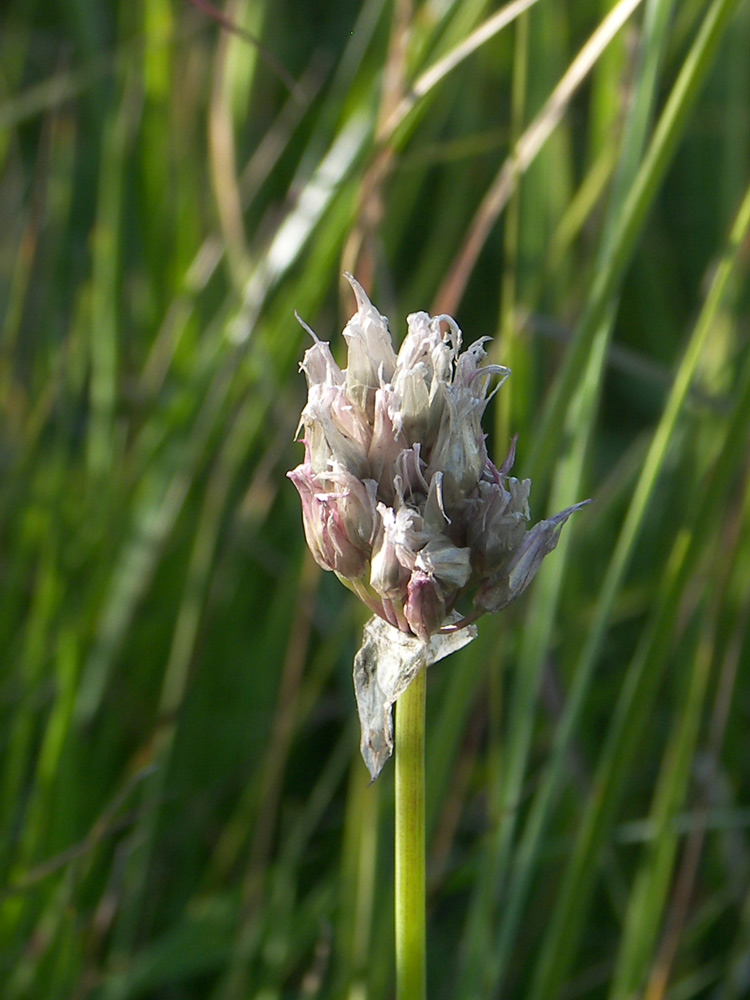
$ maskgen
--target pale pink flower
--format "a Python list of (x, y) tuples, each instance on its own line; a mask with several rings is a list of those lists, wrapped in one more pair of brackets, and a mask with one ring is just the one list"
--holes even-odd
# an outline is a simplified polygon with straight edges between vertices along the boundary
[[(499, 470), (488, 457), (481, 421), (487, 403), (511, 372), (506, 367), (486, 363), (485, 336), (461, 353), (462, 334), (453, 317), (416, 312), (407, 317), (407, 333), (396, 356), (387, 323), (352, 276), (346, 274), (357, 300), (357, 311), (343, 330), (348, 350), (347, 368), (339, 369), (328, 347), (304, 324), (315, 341), (300, 365), (308, 380), (308, 399), (300, 420), (306, 451), (304, 463), (289, 474), (301, 496), (306, 540), (319, 566), (333, 571), (385, 621), (424, 642), (440, 631), (450, 631), (484, 613), (499, 611), (526, 589), (545, 556), (555, 547), (561, 526), (586, 500), (528, 529), (530, 482), (508, 476), (515, 455), (515, 442)], [(456, 624), (456, 604), (471, 599), (474, 606)]]

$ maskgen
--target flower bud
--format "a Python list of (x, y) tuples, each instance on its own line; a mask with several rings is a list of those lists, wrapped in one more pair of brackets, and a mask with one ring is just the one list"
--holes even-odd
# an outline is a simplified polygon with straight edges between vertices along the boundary
[(303, 465), (287, 474), (298, 490), (302, 503), (304, 528), (307, 542), (313, 556), (322, 568), (333, 571), (349, 579), (360, 578), (368, 568), (376, 515), (375, 508), (376, 484), (370, 480), (361, 482), (344, 469), (338, 469), (327, 474), (315, 474), (311, 466)]
[(420, 639), (425, 642), (440, 628), (446, 616), (446, 602), (442, 595), (438, 581), (423, 570), (415, 570), (408, 583), (405, 617), (412, 632)]

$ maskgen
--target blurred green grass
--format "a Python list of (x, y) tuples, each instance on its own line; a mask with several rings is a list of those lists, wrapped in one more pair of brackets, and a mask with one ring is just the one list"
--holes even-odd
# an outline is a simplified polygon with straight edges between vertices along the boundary
[[(229, 3), (224, 13), (261, 40), (297, 83), (292, 94), (260, 51), (186, 3), (31, 5), (10, 0), (0, 15), (0, 467), (0, 824), (0, 973), (8, 999), (389, 998), (393, 993), (391, 772), (369, 788), (359, 751), (350, 669), (365, 614), (333, 578), (319, 573), (304, 550), (297, 496), (283, 475), (301, 456), (293, 437), (305, 390), (297, 366), (305, 346), (295, 309), (341, 354), (340, 328), (352, 309), (339, 273), (357, 273), (399, 338), (408, 311), (450, 309), (470, 339), (494, 334), (493, 355), (514, 371), (495, 404), (489, 450), (500, 455), (518, 432), (517, 474), (534, 476), (534, 517), (589, 495), (597, 499), (569, 528), (529, 594), (498, 618), (482, 620), (479, 640), (434, 670), (428, 691), (429, 991), (432, 998), (739, 1000), (750, 993), (749, 684), (750, 243), (750, 5), (734, 0), (510, 3), (507, 18), (484, 2)], [(599, 30), (627, 12), (606, 41)]]

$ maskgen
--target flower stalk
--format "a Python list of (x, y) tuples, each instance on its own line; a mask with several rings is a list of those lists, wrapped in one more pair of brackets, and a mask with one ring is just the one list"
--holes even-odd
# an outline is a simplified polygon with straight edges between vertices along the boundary
[(398, 701), (396, 713), (395, 794), (395, 913), (397, 1000), (425, 1000), (426, 991), (425, 838), (425, 730), (426, 668), (422, 668)]

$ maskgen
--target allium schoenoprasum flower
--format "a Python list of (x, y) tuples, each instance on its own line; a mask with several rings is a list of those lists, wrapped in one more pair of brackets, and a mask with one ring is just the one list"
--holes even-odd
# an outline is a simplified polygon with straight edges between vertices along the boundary
[[(348, 353), (346, 370), (338, 366), (328, 345), (303, 323), (314, 340), (301, 363), (309, 388), (299, 427), (305, 449), (304, 462), (288, 474), (301, 496), (305, 536), (314, 558), (323, 569), (333, 571), (378, 617), (403, 635), (398, 644), (431, 662), (445, 654), (438, 639), (467, 627), (483, 613), (500, 611), (525, 590), (546, 555), (555, 548), (560, 529), (571, 514), (589, 501), (574, 505), (528, 529), (530, 481), (510, 477), (516, 443), (498, 469), (488, 457), (481, 421), (488, 402), (510, 374), (508, 368), (487, 362), (483, 336), (462, 352), (462, 334), (453, 317), (416, 312), (407, 317), (407, 332), (397, 356), (386, 319), (375, 308), (356, 279), (347, 273), (358, 307), (343, 331)], [(381, 660), (383, 635), (394, 637), (390, 631), (370, 624), (377, 633)], [(474, 607), (456, 610), (470, 601)]]
[(348, 347), (348, 368), (340, 370), (328, 345), (315, 337), (301, 364), (310, 390), (301, 420), (306, 460), (289, 474), (301, 496), (306, 539), (319, 566), (335, 572), (375, 613), (400, 630), (424, 640), (442, 628), (460, 596), (472, 592), (477, 612), (500, 611), (527, 587), (545, 555), (555, 547), (560, 527), (580, 503), (528, 530), (530, 481), (509, 478), (515, 447), (498, 469), (488, 456), (480, 421), (488, 402), (510, 373), (506, 367), (487, 363), (483, 337), (461, 354), (461, 332), (452, 317), (413, 313), (407, 318), (408, 332), (397, 356), (394, 351), (386, 319), (376, 310), (357, 281), (347, 274), (359, 308), (342, 332)]

